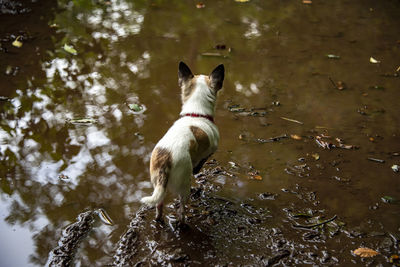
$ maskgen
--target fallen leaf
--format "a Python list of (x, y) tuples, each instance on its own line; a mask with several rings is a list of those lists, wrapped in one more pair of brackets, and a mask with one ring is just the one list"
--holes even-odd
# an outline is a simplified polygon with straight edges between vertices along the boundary
[(205, 4), (201, 2), (200, 2), (196, 4), (196, 8), (201, 9), (201, 8), (205, 8)]
[(141, 105), (137, 104), (129, 104), (128, 106), (130, 110), (134, 111), (135, 112), (139, 112), (143, 110), (143, 107)]
[(340, 90), (344, 90), (346, 87), (345, 83), (341, 81), (338, 81), (337, 84), (337, 89)]
[(258, 175), (253, 176), (253, 178), (257, 180), (262, 180), (262, 176)]
[(23, 43), (20, 41), (18, 40), (22, 37), (20, 36), (18, 36), (14, 42), (13, 41), (12, 45), (18, 48), (22, 47)]
[(319, 160), (320, 158), (319, 154), (318, 153), (314, 153), (310, 155), (316, 160)]
[(328, 58), (331, 59), (340, 59), (340, 56), (332, 54), (329, 54), (325, 56)]
[(303, 4), (312, 4), (312, 1), (310, 0), (303, 0), (303, 2), (302, 0)]
[(380, 253), (376, 251), (369, 248), (359, 248), (355, 250), (354, 249), (353, 253), (358, 256), (365, 258), (366, 257), (373, 257), (379, 254)]
[(69, 45), (65, 43), (63, 47), (64, 50), (69, 53), (75, 55), (77, 55), (77, 50), (71, 45)]
[(372, 57), (370, 57), (370, 63), (376, 64), (381, 62)]
[(395, 165), (397, 164), (393, 165), (392, 164), (391, 169), (395, 172), (399, 172), (400, 170), (400, 169), (399, 165)]
[(243, 3), (251, 1), (249, 0), (235, 0), (235, 2)]
[(382, 199), (381, 200), (385, 203), (392, 203), (396, 202), (396, 199), (394, 197), (388, 196), (384, 196), (380, 198)]
[(295, 134), (291, 134), (290, 137), (295, 140), (300, 140), (303, 138), (300, 136)]
[(396, 72), (400, 72), (400, 65), (396, 70)]

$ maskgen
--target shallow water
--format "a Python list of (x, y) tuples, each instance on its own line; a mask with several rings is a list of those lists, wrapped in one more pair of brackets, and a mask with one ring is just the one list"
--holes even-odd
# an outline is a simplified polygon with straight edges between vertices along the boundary
[[(197, 73), (208, 73), (219, 63), (225, 64), (226, 76), (217, 107), (216, 120), (221, 136), (220, 149), (212, 156), (217, 162), (206, 166), (204, 175), (209, 181), (204, 185), (195, 178), (192, 186), (201, 188), (203, 200), (193, 197), (188, 220), (189, 230), (173, 232), (173, 226), (161, 227), (151, 221), (154, 211), (149, 211), (140, 230), (140, 250), (133, 262), (152, 264), (266, 265), (276, 253), (290, 252), (280, 260), (282, 264), (320, 264), (347, 266), (353, 264), (388, 264), (391, 254), (399, 254), (400, 224), (400, 206), (396, 200), (386, 204), (382, 197), (389, 196), (400, 201), (400, 174), (390, 169), (393, 164), (400, 165), (399, 72), (395, 71), (400, 65), (399, 20), (400, 6), (399, 1), (333, 1), (304, 4), (300, 1), (252, 1), (245, 3), (230, 1), (204, 1), (205, 7), (197, 10), (196, 2), (168, 1), (59, 1), (25, 3), (0, 1), (0, 95), (8, 99), (0, 99), (0, 192), (1, 266), (45, 265), (51, 250), (57, 246), (63, 230), (85, 211), (102, 208), (114, 222), (111, 226), (95, 220), (92, 231), (81, 242), (73, 260), (75, 265), (100, 266), (111, 264), (120, 238), (128, 229), (129, 222), (140, 207), (139, 199), (151, 192), (148, 169), (150, 153), (156, 142), (177, 118), (180, 108), (180, 96), (177, 84), (177, 64), (182, 59)], [(338, 145), (336, 138), (359, 149), (322, 149), (316, 142), (317, 136), (331, 136), (322, 140)], [(380, 252), (375, 258), (362, 260), (350, 252), (361, 246), (369, 247)], [(332, 224), (313, 230), (294, 228), (293, 224), (311, 224), (334, 216), (338, 217)], [(97, 122), (83, 124), (70, 123), (74, 118), (89, 118)], [(135, 103), (143, 105), (144, 112), (132, 112), (127, 105)], [(65, 42), (77, 50), (76, 56), (63, 49)], [(10, 44), (20, 35), (23, 47), (17, 48)], [(346, 89), (340, 91), (332, 83), (345, 82)], [(282, 135), (289, 136), (273, 142), (261, 142)], [(168, 207), (166, 214), (172, 218), (175, 209)], [(370, 63), (370, 57), (380, 60), (378, 64)], [(217, 53), (221, 56), (204, 56), (203, 53)], [(215, 49), (215, 45), (226, 45), (224, 50)], [(367, 158), (382, 159), (384, 163), (374, 162)], [(338, 55), (340, 59), (331, 59), (326, 55)], [(292, 139), (289, 135), (299, 135), (301, 140)], [(263, 180), (255, 179), (253, 174), (258, 173)], [(235, 105), (246, 110), (239, 113)], [(300, 213), (312, 218), (299, 218)]]

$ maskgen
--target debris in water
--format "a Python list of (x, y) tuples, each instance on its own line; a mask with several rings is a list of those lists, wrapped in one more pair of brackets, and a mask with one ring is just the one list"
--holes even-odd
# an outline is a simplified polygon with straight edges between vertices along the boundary
[(135, 112), (139, 112), (143, 110), (143, 106), (142, 106), (138, 104), (128, 104), (129, 109)]
[(302, 124), (304, 123), (297, 120), (292, 119), (284, 117), (280, 117), (281, 119), (296, 123), (301, 124)]
[(64, 50), (69, 53), (75, 55), (77, 55), (77, 51), (72, 45), (68, 45), (66, 42), (63, 47)]
[(22, 47), (23, 43), (20, 41), (18, 40), (23, 36), (19, 36), (14, 40), (16, 41), (13, 41), (12, 45), (18, 48)]
[(367, 159), (371, 161), (377, 162), (380, 163), (385, 163), (385, 160), (374, 158), (368, 157)]
[(268, 192), (264, 192), (266, 193), (262, 193), (258, 195), (259, 199), (264, 200), (275, 200), (275, 199), (277, 195), (277, 194), (270, 193)]
[(295, 140), (301, 140), (302, 138), (302, 137), (296, 134), (291, 134), (290, 137)]
[(73, 119), (67, 119), (67, 123), (68, 122), (72, 124), (93, 124), (97, 122), (97, 120), (96, 119), (88, 118), (77, 118)]
[(202, 2), (200, 2), (196, 4), (196, 8), (201, 9), (201, 8), (205, 8), (205, 4)]
[(338, 143), (338, 147), (340, 148), (347, 149), (357, 149), (358, 147), (354, 145), (350, 145), (342, 143), (344, 142), (343, 140), (339, 138), (335, 138), (335, 139)]
[(340, 59), (340, 56), (332, 54), (327, 54), (326, 57), (330, 59)]
[(395, 165), (397, 164), (393, 165), (392, 164), (391, 169), (395, 172), (399, 172), (400, 170), (400, 169), (399, 165)]
[(282, 104), (278, 101), (273, 101), (271, 104), (274, 106), (279, 106)]
[(330, 149), (336, 147), (330, 142), (324, 141), (321, 136), (316, 136), (316, 139), (315, 140), (317, 144), (321, 147), (325, 149)]
[(105, 223), (107, 225), (113, 225), (113, 223), (110, 217), (105, 211), (104, 209), (98, 209), (96, 212), (99, 217), (103, 223)]
[(66, 175), (64, 174), (59, 174), (58, 178), (61, 179), (65, 180), (70, 178)]
[(366, 257), (373, 257), (379, 254), (380, 253), (376, 251), (369, 248), (359, 248), (355, 250), (354, 249), (353, 253), (358, 256), (365, 258)]
[(337, 215), (334, 215), (333, 217), (329, 219), (319, 223), (309, 225), (293, 224), (292, 226), (295, 228), (301, 228), (310, 229), (315, 227), (318, 226), (326, 224), (336, 219), (337, 217)]
[(201, 56), (208, 57), (216, 57), (227, 58), (227, 56), (220, 53), (212, 52), (204, 52), (206, 53), (202, 53)]
[(235, 0), (235, 2), (244, 3), (251, 1), (249, 0)]
[(379, 85), (374, 85), (376, 86), (370, 86), (369, 89), (382, 90), (386, 89), (384, 87)]
[(381, 198), (382, 202), (387, 203), (392, 203), (396, 202), (396, 199), (394, 197), (388, 196), (384, 196), (382, 197)]
[(316, 161), (320, 159), (320, 157), (318, 153), (314, 153), (310, 155), (316, 160)]
[(310, 0), (303, 0), (302, 3), (305, 4), (312, 4), (312, 1)]
[(279, 136), (268, 138), (270, 139), (265, 139), (259, 138), (255, 140), (256, 142), (261, 143), (275, 142), (280, 140), (283, 139), (288, 138), (289, 137), (285, 134)]
[(376, 58), (370, 57), (370, 61), (369, 59), (370, 63), (376, 64), (381, 62), (381, 61), (374, 59)]

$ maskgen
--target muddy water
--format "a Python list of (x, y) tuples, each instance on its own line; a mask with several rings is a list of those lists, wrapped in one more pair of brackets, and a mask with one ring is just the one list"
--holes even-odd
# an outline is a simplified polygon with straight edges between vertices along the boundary
[[(400, 6), (398, 1), (333, 1), (304, 4), (300, 1), (252, 1), (245, 3), (230, 1), (205, 1), (202, 9), (196, 9), (196, 2), (128, 1), (61, 1), (0, 2), (0, 93), (0, 145), (1, 217), (0, 266), (44, 265), (55, 252), (69, 253), (71, 265), (102, 266), (115, 263), (177, 265), (253, 265), (294, 264), (339, 265), (389, 264), (390, 256), (399, 253), (400, 223), (400, 176), (390, 168), (395, 164), (400, 165), (399, 73), (395, 71), (400, 66), (399, 21)], [(181, 59), (197, 73), (207, 73), (219, 63), (225, 63), (226, 73), (224, 87), (219, 96), (216, 119), (222, 137), (218, 151), (194, 181), (186, 229), (175, 228), (173, 196), (166, 211), (165, 226), (153, 222), (154, 211), (150, 210), (131, 222), (140, 207), (138, 200), (152, 191), (148, 176), (149, 155), (154, 145), (175, 120), (180, 108), (176, 66)], [(102, 208), (113, 224), (97, 216), (79, 234), (80, 217)], [(370, 247), (381, 254), (371, 259), (363, 259), (350, 253), (358, 247)], [(77, 51), (76, 56), (63, 50), (64, 44), (72, 45)], [(140, 104), (144, 109), (138, 113), (129, 109), (128, 104)], [(321, 226), (308, 228), (301, 227), (323, 222), (331, 218), (335, 219)], [(62, 246), (66, 239), (74, 243), (66, 252)], [(75, 118), (91, 119), (87, 123), (73, 124)], [(18, 48), (11, 44), (19, 36), (23, 46)], [(68, 239), (69, 229), (76, 229), (75, 239)], [(370, 63), (370, 56), (381, 62), (377, 64)], [(320, 147), (318, 140), (332, 149)], [(367, 158), (379, 159), (385, 162), (372, 161)], [(341, 148), (340, 144), (355, 146)]]

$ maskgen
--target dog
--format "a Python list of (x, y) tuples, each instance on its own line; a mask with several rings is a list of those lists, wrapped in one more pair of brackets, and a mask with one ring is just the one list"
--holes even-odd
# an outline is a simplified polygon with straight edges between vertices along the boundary
[(156, 145), (152, 152), (150, 162), (150, 177), (154, 190), (151, 196), (143, 197), (140, 202), (152, 207), (156, 206), (156, 221), (162, 221), (163, 201), (166, 194), (167, 190), (172, 192), (179, 196), (180, 205), (178, 211), (178, 218), (181, 223), (184, 223), (185, 215), (185, 204), (190, 194), (191, 176), (199, 172), (202, 167), (209, 157), (216, 151), (219, 140), (219, 132), (214, 120), (215, 107), (218, 92), (222, 87), (225, 73), (225, 69), (223, 64), (218, 65), (209, 75), (193, 75), (189, 67), (184, 63), (180, 61), (178, 71), (178, 83), (181, 90), (181, 94), (182, 108), (180, 113), (180, 117), (172, 126)]

